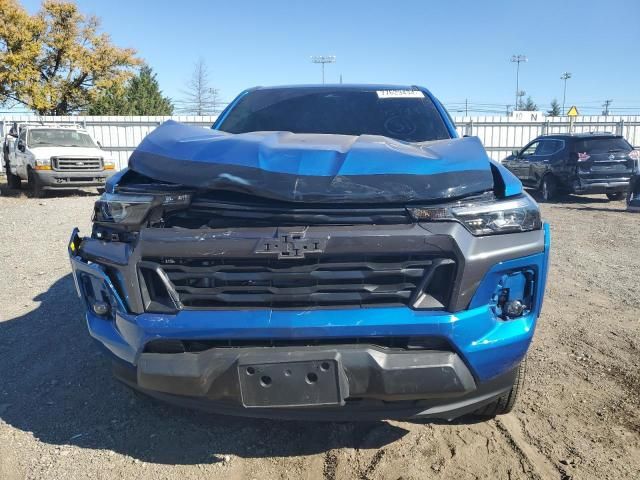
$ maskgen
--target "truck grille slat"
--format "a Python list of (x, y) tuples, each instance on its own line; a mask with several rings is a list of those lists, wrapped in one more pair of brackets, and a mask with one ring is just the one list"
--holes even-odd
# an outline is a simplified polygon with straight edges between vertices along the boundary
[[(258, 255), (246, 258), (195, 259), (187, 258), (147, 258), (138, 264), (149, 304), (165, 303), (173, 298), (180, 308), (203, 308), (244, 306), (278, 308), (347, 305), (360, 306), (386, 304), (395, 305), (408, 305), (425, 277), (428, 271), (441, 261), (432, 256), (419, 254), (376, 255), (345, 255), (339, 256), (322, 254), (317, 256), (286, 260)], [(451, 285), (437, 287), (448, 295)], [(453, 266), (452, 260), (447, 260), (447, 265)]]
[(55, 171), (84, 171), (103, 170), (103, 163), (102, 158), (98, 157), (51, 157), (52, 167)]

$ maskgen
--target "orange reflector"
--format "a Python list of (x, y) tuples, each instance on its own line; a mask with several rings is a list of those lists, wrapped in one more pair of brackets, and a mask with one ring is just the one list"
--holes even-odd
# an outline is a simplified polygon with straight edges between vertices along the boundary
[(112, 170), (116, 167), (112, 164), (105, 164), (104, 166), (104, 170)]
[(34, 168), (36, 170), (50, 170), (52, 169), (50, 165), (35, 165)]

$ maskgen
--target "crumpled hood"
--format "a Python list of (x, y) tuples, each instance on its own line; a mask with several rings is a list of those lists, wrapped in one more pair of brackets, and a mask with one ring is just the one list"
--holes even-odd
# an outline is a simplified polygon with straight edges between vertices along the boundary
[(493, 177), (486, 152), (477, 138), (458, 138), (418, 144), (409, 144), (384, 137), (367, 135), (357, 136), (314, 134), (295, 134), (288, 132), (258, 132), (234, 134), (188, 126), (169, 120), (148, 135), (130, 157), (128, 168), (156, 180), (175, 183), (195, 188), (230, 190), (283, 201), (319, 203), (389, 203), (446, 199), (487, 191), (493, 188)]

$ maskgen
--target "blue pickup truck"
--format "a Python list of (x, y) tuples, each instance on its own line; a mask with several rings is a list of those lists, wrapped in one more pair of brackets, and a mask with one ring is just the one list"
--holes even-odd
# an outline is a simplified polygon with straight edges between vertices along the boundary
[(258, 87), (239, 94), (209, 130), (168, 121), (149, 134), (130, 157), (128, 168), (114, 175), (94, 207), (92, 234), (82, 237), (74, 230), (68, 248), (78, 292), (85, 305), (89, 332), (110, 355), (115, 376), (124, 383), (162, 400), (222, 413), (249, 416), (311, 419), (452, 418), (471, 413), (491, 417), (511, 410), (524, 382), (526, 356), (541, 308), (548, 267), (549, 229), (541, 220), (539, 208), (509, 171), (489, 159), (477, 137), (460, 138), (448, 113), (428, 90), (413, 86), (365, 85)]

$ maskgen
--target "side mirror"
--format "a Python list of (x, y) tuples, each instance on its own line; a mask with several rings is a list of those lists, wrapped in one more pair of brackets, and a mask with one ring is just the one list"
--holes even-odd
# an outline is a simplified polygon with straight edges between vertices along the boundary
[(520, 151), (518, 150), (512, 150), (511, 155), (512, 153), (513, 157), (517, 158), (519, 155)]
[(17, 149), (22, 152), (25, 152), (26, 148), (25, 144), (23, 140), (19, 140), (17, 145)]

